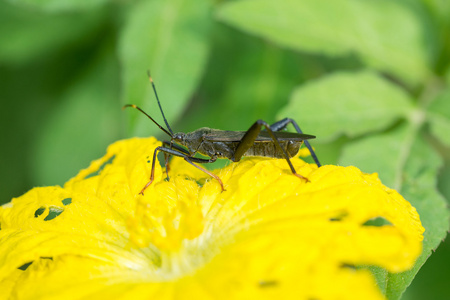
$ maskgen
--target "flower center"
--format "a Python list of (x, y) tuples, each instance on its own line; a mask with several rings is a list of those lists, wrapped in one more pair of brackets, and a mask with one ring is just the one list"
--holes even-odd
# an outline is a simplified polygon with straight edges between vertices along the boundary
[(139, 196), (137, 200), (135, 213), (128, 223), (128, 229), (130, 233), (130, 240), (136, 245), (141, 248), (150, 247), (154, 247), (163, 252), (169, 253), (179, 251), (188, 240), (192, 240), (199, 236), (203, 231), (203, 215), (200, 207), (197, 202), (198, 186), (195, 182), (177, 178), (173, 178), (170, 182), (161, 182), (156, 184), (146, 192), (145, 197)]

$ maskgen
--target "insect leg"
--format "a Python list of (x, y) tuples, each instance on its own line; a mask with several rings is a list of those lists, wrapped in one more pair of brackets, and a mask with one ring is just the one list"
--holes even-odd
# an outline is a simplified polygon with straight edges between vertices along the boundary
[(271, 130), (274, 131), (280, 131), (286, 129), (287, 125), (290, 123), (288, 118), (285, 118), (270, 125)]
[(242, 138), (238, 145), (232, 158), (232, 161), (238, 162), (241, 158), (250, 147), (252, 147), (261, 130), (263, 125), (267, 131), (276, 145), (282, 152), (293, 174), (298, 177), (305, 180), (310, 181), (304, 177), (297, 173), (294, 167), (289, 159), (289, 157), (285, 150), (280, 144), (278, 140), (275, 136), (272, 129), (268, 123), (262, 120), (258, 120), (249, 129)]
[(148, 186), (150, 186), (154, 179), (155, 162), (157, 161), (157, 152), (160, 151), (164, 152), (165, 154), (178, 156), (182, 157), (186, 157), (187, 156), (185, 153), (181, 153), (177, 150), (162, 146), (160, 146), (156, 148), (153, 155), (153, 159), (152, 163), (151, 174), (149, 180), (149, 181), (140, 192), (139, 194), (143, 194), (141, 195), (145, 194), (143, 193)]
[[(169, 161), (170, 155), (168, 153), (164, 152), (165, 169), (166, 171), (167, 180), (169, 180)], [(163, 147), (167, 147), (167, 145), (170, 149), (170, 142), (166, 141), (162, 141)]]
[(194, 162), (201, 163), (211, 163), (215, 161), (216, 161), (217, 158), (215, 157), (210, 158), (212, 159), (204, 159), (187, 156), (184, 157), (185, 161), (186, 161), (198, 169), (204, 172), (212, 177), (218, 181), (221, 187), (223, 193), (223, 191), (225, 191), (223, 184), (223, 183), (219, 177), (215, 174), (206, 169), (194, 164)]
[(153, 156), (152, 166), (149, 181), (140, 192), (139, 194), (143, 194), (146, 188), (151, 185), (154, 179), (154, 174), (157, 152), (160, 151), (164, 152), (164, 154), (177, 156), (182, 157), (189, 163), (217, 180), (221, 186), (223, 192), (224, 190), (223, 183), (219, 177), (211, 172), (205, 169), (194, 164), (194, 162), (201, 163), (210, 163), (214, 162), (218, 158), (214, 157), (210, 159), (204, 159), (191, 157), (186, 149), (179, 150), (179, 145), (175, 150), (167, 147), (161, 146), (155, 149)]
[[(170, 149), (174, 148), (180, 152), (187, 154), (185, 155), (190, 155), (190, 154), (187, 150), (180, 146), (176, 144), (172, 143), (168, 141), (163, 141), (162, 143), (164, 148), (170, 148)], [(165, 166), (166, 170), (167, 180), (169, 180), (169, 169), (170, 171), (169, 162), (170, 154), (164, 152)]]
[[(295, 128), (298, 133), (303, 134), (303, 132), (295, 121), (295, 120), (289, 118), (285, 118), (285, 119), (279, 121), (271, 125), (270, 128), (274, 131), (279, 131), (284, 129), (288, 126), (286, 125), (292, 124)], [(311, 155), (318, 167), (322, 167), (317, 157), (308, 140), (304, 140), (305, 145), (309, 151)]]
[[(183, 153), (187, 155), (191, 155), (190, 154), (187, 149), (183, 148), (183, 147), (178, 145), (174, 143), (171, 144), (170, 142), (166, 141), (164, 141), (163, 144), (163, 146), (167, 148), (172, 148), (170, 149), (174, 148), (178, 151)], [(169, 147), (166, 147), (167, 146)]]

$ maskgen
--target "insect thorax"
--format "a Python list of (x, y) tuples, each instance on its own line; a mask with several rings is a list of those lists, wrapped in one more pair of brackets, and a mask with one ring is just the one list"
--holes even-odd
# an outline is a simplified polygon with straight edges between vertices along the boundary
[(213, 130), (211, 128), (203, 127), (191, 132), (184, 134), (184, 138), (183, 141), (180, 141), (181, 144), (188, 148), (189, 152), (192, 154), (196, 153), (200, 153), (204, 155), (209, 155), (209, 153), (204, 153), (206, 152), (203, 148), (203, 136), (204, 136), (208, 134)]

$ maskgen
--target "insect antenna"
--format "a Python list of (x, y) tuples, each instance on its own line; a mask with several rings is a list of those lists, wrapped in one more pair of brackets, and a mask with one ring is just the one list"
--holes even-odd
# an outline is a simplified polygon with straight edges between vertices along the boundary
[(155, 85), (151, 76), (149, 70), (147, 70), (148, 78), (149, 76), (149, 80), (151, 83), (154, 91), (155, 97), (156, 95), (157, 102), (161, 112), (165, 123), (167, 127), (171, 134), (171, 136), (173, 136), (173, 132), (166, 119), (160, 103), (157, 93)]
[(173, 135), (160, 125), (149, 115), (147, 113), (137, 106), (133, 104), (127, 104), (122, 107), (122, 109), (124, 109), (128, 107), (130, 107), (134, 108), (138, 110), (144, 114), (151, 120), (162, 130), (171, 137), (173, 136)]

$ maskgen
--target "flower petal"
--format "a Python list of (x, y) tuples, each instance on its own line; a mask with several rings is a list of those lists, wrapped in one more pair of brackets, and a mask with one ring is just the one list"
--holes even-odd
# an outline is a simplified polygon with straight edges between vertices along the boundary
[(170, 181), (166, 181), (159, 163), (155, 167), (155, 179), (142, 196), (140, 192), (149, 179), (154, 149), (161, 144), (153, 138), (123, 140), (110, 146), (104, 158), (95, 161), (62, 187), (36, 188), (0, 208), (0, 289), (4, 295), (15, 294), (19, 299), (102, 298), (109, 297), (117, 299), (180, 298), (186, 295), (207, 299), (289, 298), (308, 299), (324, 298), (367, 299), (384, 299), (370, 272), (363, 267), (367, 265), (380, 266), (391, 272), (400, 272), (411, 268), (421, 251), (423, 228), (416, 210), (395, 191), (383, 186), (376, 174), (364, 174), (355, 167), (317, 166), (295, 158), (291, 160), (297, 172), (309, 180), (294, 177), (284, 159), (249, 158), (215, 171), (227, 189), (223, 193), (218, 182), (179, 159), (171, 163)]

